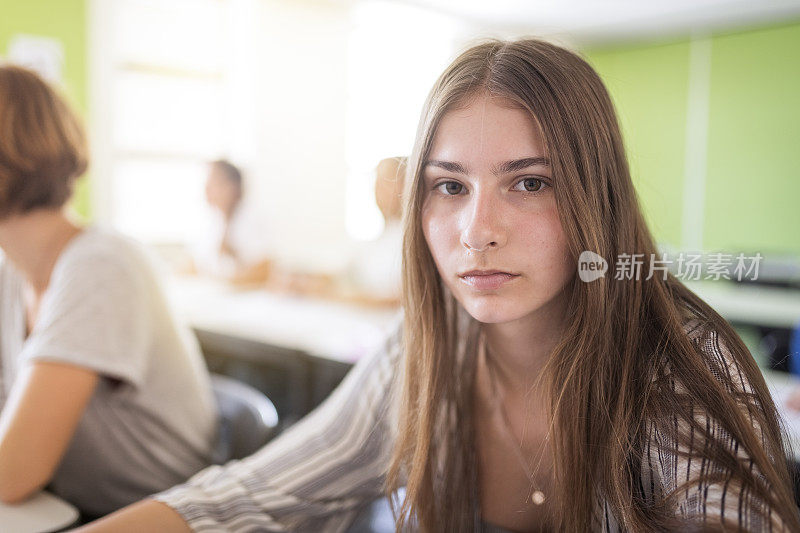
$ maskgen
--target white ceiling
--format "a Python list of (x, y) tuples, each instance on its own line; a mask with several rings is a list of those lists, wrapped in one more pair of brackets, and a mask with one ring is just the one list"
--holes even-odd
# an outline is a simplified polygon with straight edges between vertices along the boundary
[(714, 30), (723, 30), (783, 21), (800, 20), (800, 0), (534, 0), (402, 0), (407, 3), (463, 18), (478, 27), (501, 32), (559, 36), (567, 40), (582, 44), (617, 42), (664, 37)]

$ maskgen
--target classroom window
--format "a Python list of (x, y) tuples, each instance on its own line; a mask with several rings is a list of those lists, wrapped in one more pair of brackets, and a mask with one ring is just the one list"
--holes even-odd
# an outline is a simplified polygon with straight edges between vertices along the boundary
[(100, 107), (107, 116), (100, 119), (101, 131), (94, 143), (100, 153), (97, 181), (104, 181), (96, 190), (97, 219), (150, 244), (185, 243), (194, 240), (205, 216), (203, 193), (205, 164), (208, 160), (230, 154), (240, 108), (246, 104), (235, 101), (238, 61), (228, 60), (236, 52), (237, 38), (230, 29), (253, 3), (239, 0), (115, 0), (108, 2), (95, 0), (95, 25), (108, 25), (102, 36), (106, 51), (98, 60), (102, 79), (95, 83), (96, 92), (107, 92)]

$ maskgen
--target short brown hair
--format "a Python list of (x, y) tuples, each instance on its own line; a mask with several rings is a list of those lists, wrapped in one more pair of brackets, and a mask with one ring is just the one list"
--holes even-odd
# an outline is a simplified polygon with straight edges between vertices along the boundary
[(21, 214), (37, 208), (55, 208), (63, 206), (71, 195), (74, 180), (85, 172), (88, 164), (88, 152), (85, 134), (81, 123), (61, 97), (48, 84), (32, 71), (13, 65), (0, 65), (0, 219), (15, 214)]

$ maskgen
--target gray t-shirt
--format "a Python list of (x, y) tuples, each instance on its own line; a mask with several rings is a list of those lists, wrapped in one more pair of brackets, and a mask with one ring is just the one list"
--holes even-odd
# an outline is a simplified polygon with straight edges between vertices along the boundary
[(197, 344), (187, 327), (180, 325), (171, 312), (153, 262), (141, 246), (123, 236), (89, 227), (71, 240), (60, 255), (41, 303), (35, 327), (27, 338), (22, 276), (9, 261), (0, 258), (0, 406), (4, 405), (17, 375), (27, 366), (37, 361), (64, 362), (96, 371), (102, 376), (66, 453), (48, 488), (90, 515), (102, 515), (183, 481), (208, 464), (216, 430), (216, 411), (208, 375)]

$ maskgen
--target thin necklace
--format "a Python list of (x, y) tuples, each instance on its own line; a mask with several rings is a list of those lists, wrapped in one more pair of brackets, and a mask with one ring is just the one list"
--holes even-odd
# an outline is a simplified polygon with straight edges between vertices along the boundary
[(498, 380), (489, 358), (488, 347), (485, 340), (483, 344), (485, 362), (490, 374), (490, 379), (494, 395), (494, 400), (493, 408), (499, 412), (504, 432), (511, 443), (515, 454), (531, 484), (531, 490), (530, 494), (526, 500), (538, 506), (543, 504), (546, 499), (544, 492), (537, 485), (535, 481), (535, 476), (538, 472), (544, 455), (544, 451), (546, 446), (549, 441), (550, 431), (549, 427), (543, 444), (538, 454), (537, 464), (536, 468), (532, 473), (522, 450), (522, 443), (517, 444), (516, 440), (511, 429), (499, 392)]

